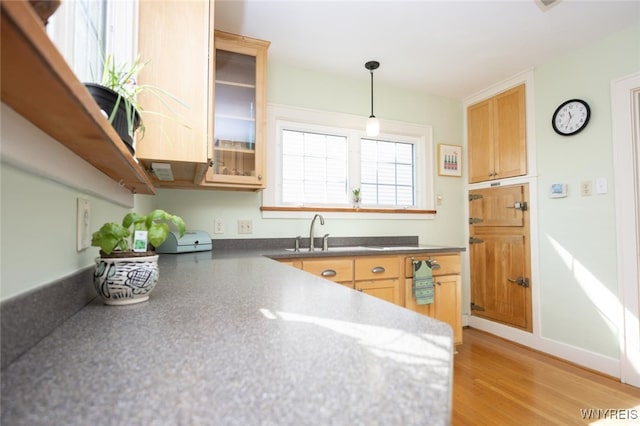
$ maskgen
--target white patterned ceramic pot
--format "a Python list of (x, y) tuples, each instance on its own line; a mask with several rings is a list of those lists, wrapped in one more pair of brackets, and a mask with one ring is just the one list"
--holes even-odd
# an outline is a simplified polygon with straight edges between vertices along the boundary
[(112, 305), (125, 305), (143, 302), (149, 299), (149, 294), (157, 283), (159, 274), (158, 263), (158, 255), (151, 256), (120, 258), (96, 258), (96, 268), (94, 272), (94, 285), (98, 294), (102, 297), (105, 304)]

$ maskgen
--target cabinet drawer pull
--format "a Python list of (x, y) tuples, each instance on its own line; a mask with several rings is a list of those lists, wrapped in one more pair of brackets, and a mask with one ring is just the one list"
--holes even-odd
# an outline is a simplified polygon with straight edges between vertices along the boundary
[(328, 269), (321, 272), (321, 274), (322, 277), (335, 277), (337, 274), (338, 273), (334, 270), (332, 269)]
[(373, 273), (383, 273), (385, 272), (385, 268), (381, 266), (377, 266), (371, 269), (372, 274)]

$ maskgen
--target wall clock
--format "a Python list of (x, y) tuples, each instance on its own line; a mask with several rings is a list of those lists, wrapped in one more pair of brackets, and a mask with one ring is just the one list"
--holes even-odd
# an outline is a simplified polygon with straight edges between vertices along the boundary
[(589, 122), (590, 116), (590, 107), (586, 101), (578, 99), (572, 99), (564, 102), (558, 106), (553, 115), (552, 120), (553, 129), (559, 134), (563, 136), (568, 136), (576, 134), (583, 130)]

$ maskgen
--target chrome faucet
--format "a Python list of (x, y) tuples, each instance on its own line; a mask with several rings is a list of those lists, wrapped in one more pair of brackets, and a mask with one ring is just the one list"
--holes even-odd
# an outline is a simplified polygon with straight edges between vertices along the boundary
[(313, 251), (314, 249), (314, 228), (315, 220), (319, 217), (321, 225), (324, 225), (324, 220), (323, 216), (319, 214), (315, 214), (311, 222), (310, 231), (310, 240), (309, 251)]

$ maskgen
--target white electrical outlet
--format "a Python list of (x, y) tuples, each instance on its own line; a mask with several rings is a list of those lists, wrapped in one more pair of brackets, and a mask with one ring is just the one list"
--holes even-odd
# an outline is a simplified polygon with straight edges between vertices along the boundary
[(238, 234), (252, 234), (252, 221), (250, 220), (238, 220)]
[(224, 223), (222, 219), (220, 218), (216, 218), (214, 222), (214, 233), (217, 234), (223, 234), (224, 232)]
[(81, 198), (77, 198), (77, 251), (85, 250), (91, 246), (90, 219), (90, 205), (89, 200)]

